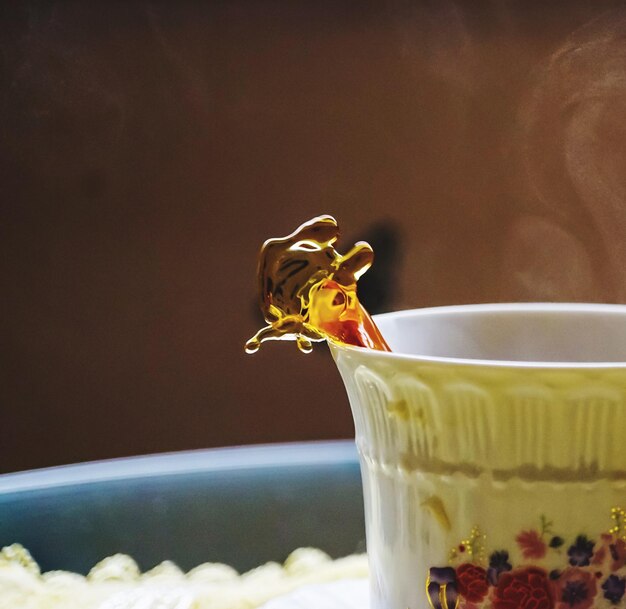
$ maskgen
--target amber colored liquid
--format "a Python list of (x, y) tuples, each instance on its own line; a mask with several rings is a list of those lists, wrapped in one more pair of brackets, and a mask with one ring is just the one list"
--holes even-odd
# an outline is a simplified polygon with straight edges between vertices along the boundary
[(330, 340), (345, 344), (386, 351), (390, 349), (370, 316), (358, 300), (356, 289), (358, 279), (371, 265), (373, 258), (372, 248), (364, 242), (357, 243), (346, 255), (339, 254), (333, 246), (340, 232), (332, 216), (319, 216), (305, 223), (288, 236), (267, 240), (261, 249), (258, 266), (261, 308), (268, 324), (246, 343), (246, 352), (255, 353), (263, 342), (270, 340), (295, 340), (301, 352), (309, 352), (314, 341)]

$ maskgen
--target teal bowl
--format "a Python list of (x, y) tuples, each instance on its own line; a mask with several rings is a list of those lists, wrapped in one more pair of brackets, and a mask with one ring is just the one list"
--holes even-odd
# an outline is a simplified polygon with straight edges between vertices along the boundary
[(62, 569), (85, 573), (102, 558), (119, 552), (133, 556), (143, 571), (166, 559), (176, 562), (184, 571), (204, 562), (226, 562), (242, 572), (270, 560), (283, 561), (294, 548), (315, 546), (336, 557), (364, 550), (364, 521), (360, 471), (353, 441), (335, 441), (202, 450), (79, 464), (0, 476), (0, 547), (18, 542), (28, 548), (43, 570)]

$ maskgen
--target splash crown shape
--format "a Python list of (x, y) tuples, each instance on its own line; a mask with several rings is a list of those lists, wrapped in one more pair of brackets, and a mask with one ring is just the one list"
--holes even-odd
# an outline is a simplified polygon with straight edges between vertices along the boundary
[(259, 258), (258, 272), (260, 307), (267, 324), (245, 343), (246, 352), (255, 353), (266, 340), (295, 340), (299, 349), (306, 354), (312, 350), (312, 342), (328, 340), (381, 350), (389, 350), (387, 344), (367, 312), (358, 300), (356, 293), (357, 280), (369, 269), (373, 260), (373, 249), (365, 242), (357, 242), (344, 256), (335, 251), (334, 244), (340, 235), (336, 220), (331, 215), (322, 215), (307, 221), (286, 237), (268, 239), (262, 246)]

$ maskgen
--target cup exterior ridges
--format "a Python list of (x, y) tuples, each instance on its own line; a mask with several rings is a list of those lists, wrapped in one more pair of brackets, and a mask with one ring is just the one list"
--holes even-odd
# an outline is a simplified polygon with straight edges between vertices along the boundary
[[(626, 506), (626, 368), (579, 368), (494, 366), (422, 361), (333, 345), (331, 349), (347, 391), (355, 423), (356, 442), (361, 462), (365, 499), (368, 553), (371, 561), (372, 609), (427, 609), (445, 601), (445, 586), (438, 588), (429, 580), (431, 569), (451, 568), (458, 578), (473, 564), (488, 573), (495, 552), (506, 552), (512, 574), (532, 567), (547, 573), (571, 573), (566, 569), (591, 569), (592, 565), (570, 565), (570, 552), (581, 536), (593, 543), (594, 557), (616, 524), (612, 514)], [(488, 585), (488, 595), (473, 605), (480, 608), (491, 609), (505, 577)], [(559, 595), (559, 579), (546, 580), (546, 591)], [(428, 583), (439, 591), (435, 604), (428, 601)], [(601, 583), (611, 575), (607, 572), (598, 581), (595, 592), (602, 595)], [(595, 577), (606, 567), (596, 565)]]

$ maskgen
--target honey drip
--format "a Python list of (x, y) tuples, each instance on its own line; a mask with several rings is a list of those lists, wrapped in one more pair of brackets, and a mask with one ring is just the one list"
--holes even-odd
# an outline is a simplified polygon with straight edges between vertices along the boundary
[(269, 340), (294, 340), (301, 351), (307, 353), (312, 350), (312, 342), (327, 340), (378, 350), (390, 351), (389, 347), (370, 316), (357, 298), (357, 281), (372, 265), (373, 251), (370, 245), (359, 241), (344, 255), (338, 254), (333, 245), (340, 235), (336, 220), (327, 214), (308, 220), (287, 237), (269, 239), (262, 246), (259, 258), (258, 271), (260, 306), (268, 325), (259, 330), (244, 346), (247, 353), (257, 352), (262, 343)]

